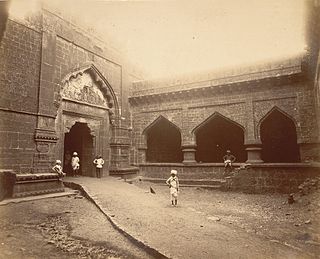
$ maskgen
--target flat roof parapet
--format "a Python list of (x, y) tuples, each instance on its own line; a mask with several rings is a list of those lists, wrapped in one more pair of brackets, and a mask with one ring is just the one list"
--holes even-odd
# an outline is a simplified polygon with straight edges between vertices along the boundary
[(301, 73), (302, 71), (302, 56), (276, 62), (266, 62), (262, 64), (236, 67), (222, 70), (217, 70), (205, 73), (192, 74), (183, 76), (151, 80), (145, 80), (133, 82), (133, 87), (131, 97), (134, 97), (172, 92), (215, 86), (229, 84), (245, 82), (270, 78), (276, 78), (282, 76), (286, 76)]

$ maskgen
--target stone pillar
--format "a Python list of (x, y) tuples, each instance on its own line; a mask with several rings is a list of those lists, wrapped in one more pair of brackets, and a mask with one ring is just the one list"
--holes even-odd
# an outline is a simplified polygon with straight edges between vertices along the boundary
[(121, 126), (121, 119), (119, 118), (114, 122), (116, 122), (113, 126), (112, 134), (113, 134), (110, 144), (111, 150), (111, 161), (109, 171), (110, 175), (117, 175), (125, 178), (131, 176), (129, 175), (134, 175), (138, 172), (139, 168), (130, 165), (129, 156), (130, 145), (129, 130), (128, 126), (123, 124)]
[(138, 148), (138, 163), (141, 164), (146, 163), (146, 154), (147, 146), (145, 145), (140, 145)]
[(55, 86), (54, 82), (54, 74), (56, 50), (56, 36), (54, 33), (44, 29), (42, 35), (41, 63), (40, 72), (40, 79), (38, 101), (38, 111), (37, 124), (34, 137), (36, 145), (36, 152), (34, 153), (33, 168), (33, 173), (45, 173), (50, 172), (50, 168), (55, 157), (54, 156), (53, 151), (58, 139), (55, 130), (56, 109), (54, 105), (54, 90)]
[(261, 144), (262, 146), (261, 141), (257, 140), (253, 140), (249, 141), (246, 141), (245, 145), (246, 147), (247, 157), (247, 159), (246, 163), (263, 163), (263, 161), (261, 158), (261, 153), (262, 149)]
[(110, 142), (111, 152), (111, 160), (110, 169), (111, 171), (115, 171), (121, 168), (128, 167), (129, 167), (129, 154), (130, 140), (128, 136), (128, 131), (127, 127), (123, 126), (121, 126), (119, 122), (114, 125), (113, 126), (112, 131), (112, 135), (113, 135)]
[(246, 163), (263, 163), (263, 161), (261, 158), (262, 144), (257, 135), (255, 129), (254, 107), (252, 98), (248, 97), (246, 101), (246, 107), (247, 121), (246, 130), (245, 143), (247, 155), (247, 159)]
[(183, 163), (196, 163), (195, 157), (196, 151), (196, 144), (192, 143), (193, 144), (186, 144), (182, 145), (183, 159)]

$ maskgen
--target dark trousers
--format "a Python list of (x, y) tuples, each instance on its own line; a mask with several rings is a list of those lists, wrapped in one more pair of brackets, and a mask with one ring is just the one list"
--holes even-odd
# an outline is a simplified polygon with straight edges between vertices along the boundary
[(79, 169), (74, 169), (72, 170), (73, 174), (72, 176), (74, 176), (74, 177), (78, 175)]
[(96, 176), (97, 178), (101, 178), (101, 168), (96, 168)]

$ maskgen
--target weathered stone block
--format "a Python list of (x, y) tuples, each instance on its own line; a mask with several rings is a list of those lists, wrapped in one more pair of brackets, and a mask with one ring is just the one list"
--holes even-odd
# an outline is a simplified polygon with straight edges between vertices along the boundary
[(13, 184), (12, 197), (16, 198), (17, 197), (22, 197), (42, 194), (58, 192), (64, 192), (64, 187), (62, 182), (59, 178), (57, 174), (53, 173), (29, 174), (14, 174), (13, 172), (12, 176)]

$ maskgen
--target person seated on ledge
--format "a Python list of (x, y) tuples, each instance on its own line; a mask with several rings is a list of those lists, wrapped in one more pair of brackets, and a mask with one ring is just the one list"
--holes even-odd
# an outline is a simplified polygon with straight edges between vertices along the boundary
[(62, 170), (61, 162), (60, 160), (56, 160), (55, 166), (53, 168), (52, 166), (52, 171), (53, 171), (58, 174), (58, 177), (61, 178), (65, 176), (66, 175)]
[(224, 156), (223, 156), (225, 171), (225, 173), (229, 171), (232, 171), (233, 167), (232, 168), (232, 164), (236, 159), (234, 155), (232, 155), (230, 150), (227, 150), (227, 154)]

